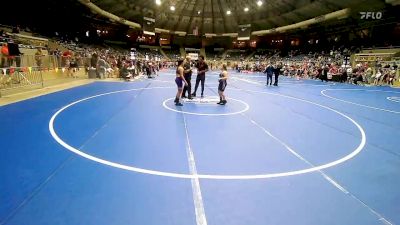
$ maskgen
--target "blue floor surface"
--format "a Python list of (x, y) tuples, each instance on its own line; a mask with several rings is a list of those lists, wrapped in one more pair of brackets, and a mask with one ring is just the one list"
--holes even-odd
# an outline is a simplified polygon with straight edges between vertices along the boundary
[[(265, 86), (265, 77), (261, 74), (238, 74), (231, 71), (227, 89), (228, 103), (225, 107), (217, 105), (217, 72), (208, 72), (204, 99), (184, 103), (184, 107), (175, 107), (172, 100), (176, 92), (173, 71), (164, 71), (154, 79), (143, 79), (133, 82), (98, 82), (0, 107), (0, 139), (1, 147), (0, 170), (0, 225), (111, 225), (141, 224), (152, 225), (210, 225), (288, 225), (359, 225), (400, 224), (400, 103), (395, 101), (400, 97), (400, 90), (387, 87), (367, 87), (281, 77), (279, 87)], [(49, 120), (65, 106), (75, 102), (55, 116), (53, 127), (59, 140), (50, 133)], [(292, 175), (298, 171), (304, 171), (327, 164), (325, 169)], [(83, 155), (78, 155), (60, 144), (60, 140)], [(354, 156), (341, 161), (355, 152)]]

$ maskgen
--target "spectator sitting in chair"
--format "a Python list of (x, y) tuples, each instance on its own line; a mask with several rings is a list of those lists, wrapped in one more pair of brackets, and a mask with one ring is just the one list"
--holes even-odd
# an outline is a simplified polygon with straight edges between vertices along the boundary
[(340, 77), (341, 75), (340, 79), (341, 84), (342, 83), (346, 82), (348, 77), (347, 70), (345, 67), (343, 68), (342, 69)]
[(394, 69), (390, 71), (388, 79), (388, 84), (390, 85), (394, 85), (395, 77), (396, 73), (396, 69), (395, 71)]
[(70, 74), (73, 78), (77, 78), (78, 77), (74, 74), (78, 71), (79, 68), (78, 63), (76, 57), (71, 57), (70, 61), (70, 65), (68, 69), (68, 77)]
[(382, 70), (384, 71), (382, 77), (381, 81), (383, 82), (381, 83), (389, 84), (389, 81), (390, 71), (391, 70), (387, 69)]
[(357, 84), (358, 86), (359, 82), (364, 82), (363, 76), (364, 74), (364, 70), (361, 68), (360, 67), (353, 80), (353, 82), (356, 86)]
[(36, 64), (39, 70), (41, 70), (41, 69), (43, 62), (43, 58), (44, 54), (42, 53), (42, 49), (40, 48), (38, 48), (35, 54), (35, 58)]
[(366, 75), (365, 75), (366, 77), (366, 81), (364, 82), (371, 83), (372, 83), (372, 76), (373, 72), (371, 67), (368, 67), (366, 71)]
[(101, 56), (97, 63), (97, 67), (98, 75), (100, 79), (104, 79), (106, 75), (107, 69), (108, 67), (109, 69), (109, 66), (105, 60), (104, 56)]
[(148, 78), (152, 78), (151, 75), (151, 66), (149, 62), (146, 62), (144, 66), (145, 67), (145, 71)]
[(382, 76), (383, 71), (381, 70), (383, 69), (379, 69), (377, 73), (375, 74), (374, 79), (374, 85), (380, 85), (380, 80)]
[(124, 64), (121, 68), (119, 72), (120, 72), (120, 78), (124, 79), (126, 81), (130, 81), (133, 77), (133, 76), (129, 71), (128, 66), (129, 68), (129, 64), (125, 63)]

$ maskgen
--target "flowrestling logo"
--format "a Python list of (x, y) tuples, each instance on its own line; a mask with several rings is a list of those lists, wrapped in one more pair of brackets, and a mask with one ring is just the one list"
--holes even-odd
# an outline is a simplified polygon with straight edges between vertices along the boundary
[(382, 19), (383, 13), (381, 12), (360, 12), (361, 18), (362, 19), (375, 19), (373, 20), (377, 19), (376, 20)]

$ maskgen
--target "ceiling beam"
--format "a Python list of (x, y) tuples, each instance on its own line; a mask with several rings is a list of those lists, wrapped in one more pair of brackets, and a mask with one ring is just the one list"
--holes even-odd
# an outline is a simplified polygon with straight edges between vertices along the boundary
[(224, 30), (223, 28), (223, 33), (228, 33), (227, 30), (226, 22), (226, 18), (223, 8), (221, 4), (221, 0), (217, 0), (218, 5), (220, 13), (221, 13), (223, 21), (223, 26)]
[(174, 24), (173, 29), (173, 31), (176, 31), (180, 24), (182, 20), (184, 10), (187, 9), (190, 4), (191, 0), (185, 0), (187, 1), (186, 4), (181, 4), (181, 8), (180, 8), (178, 21)]
[(192, 23), (193, 19), (197, 13), (196, 10), (198, 6), (198, 3), (201, 1), (197, 0), (196, 0), (190, 15), (190, 18), (188, 24), (186, 26), (185, 30), (187, 33), (188, 34), (193, 33), (189, 31), (190, 27)]
[[(166, 18), (162, 18), (161, 21), (162, 21), (159, 27), (160, 28), (165, 28), (166, 24), (169, 22), (170, 12), (169, 14), (170, 10), (169, 8), (171, 5), (170, 6), (169, 1), (162, 1), (162, 5), (160, 6), (156, 6), (157, 10), (156, 11), (156, 15), (161, 15), (157, 17), (156, 18), (156, 25), (158, 20), (157, 18), (161, 18), (159, 17), (163, 14), (165, 14)], [(149, 2), (150, 1), (146, 0), (144, 2), (144, 4), (149, 4)], [(175, 7), (177, 6), (175, 5), (174, 5)]]
[(244, 13), (249, 15), (250, 23), (249, 21), (250, 25), (254, 19), (255, 11), (257, 9), (252, 6), (255, 5), (256, 5), (256, 1), (253, 1), (247, 0), (247, 3), (245, 7), (248, 7), (249, 9), (249, 11), (248, 12), (244, 12)]
[[(290, 18), (290, 13), (302, 19), (306, 18), (305, 17), (304, 15), (298, 12), (294, 12), (294, 10), (298, 9), (291, 1), (285, 0), (278, 0), (280, 1), (270, 2), (267, 3), (268, 7), (265, 14), (269, 14), (271, 12), (276, 12), (273, 14), (277, 14), (279, 18), (280, 19), (284, 21), (284, 24), (291, 24), (289, 23), (296, 22), (291, 19)], [(284, 25), (282, 24), (272, 20), (271, 15), (270, 17), (263, 19), (259, 20), (256, 21), (261, 24), (263, 20), (265, 21), (269, 21), (271, 23), (275, 26), (280, 25)], [(255, 21), (254, 19), (251, 21)]]
[(325, 8), (331, 11), (334, 11), (342, 9), (342, 7), (332, 2), (330, 2), (326, 0), (321, 0), (316, 3), (321, 3), (319, 4), (325, 6)]
[(214, 3), (213, 0), (211, 0), (211, 4), (212, 18), (211, 17), (212, 21), (212, 33), (215, 33), (215, 22), (214, 7), (213, 8)]
[[(203, 2), (203, 6), (201, 14), (202, 14), (202, 19), (201, 23), (200, 34), (204, 34), (204, 17), (205, 11), (204, 13), (206, 3), (205, 5), (205, 2), (207, 0), (202, 0)], [(197, 0), (199, 1), (201, 0)]]

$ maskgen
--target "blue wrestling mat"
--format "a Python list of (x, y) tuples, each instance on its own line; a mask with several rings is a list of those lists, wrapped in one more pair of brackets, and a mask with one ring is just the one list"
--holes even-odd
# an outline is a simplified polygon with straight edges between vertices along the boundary
[(266, 225), (359, 225), (400, 224), (400, 90), (387, 87), (366, 87), (309, 80), (297, 80), (281, 76), (278, 87), (265, 86), (266, 78), (261, 74), (239, 74), (231, 72), (226, 91), (228, 104), (224, 106), (217, 105), (217, 72), (207, 74), (204, 98), (185, 101), (183, 107), (176, 107), (173, 102), (176, 91), (173, 71), (163, 71), (154, 79), (144, 79), (134, 82), (98, 82), (0, 107), (0, 139), (1, 147), (0, 170), (0, 225), (7, 225)]

